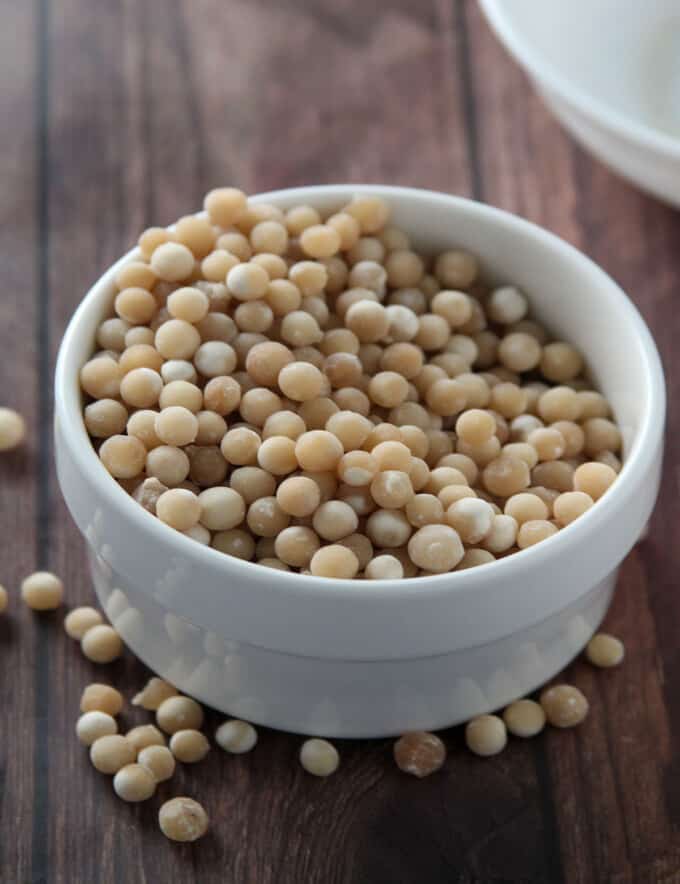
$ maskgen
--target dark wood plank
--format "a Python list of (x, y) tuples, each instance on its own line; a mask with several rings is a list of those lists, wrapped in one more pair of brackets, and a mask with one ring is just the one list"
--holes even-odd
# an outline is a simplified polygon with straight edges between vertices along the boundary
[[(542, 223), (591, 254), (630, 291), (653, 329), (670, 372), (668, 476), (650, 539), (636, 549), (624, 567), (609, 626), (626, 639), (629, 660), (619, 672), (597, 673), (580, 662), (568, 673), (592, 698), (592, 717), (580, 731), (512, 745), (498, 758), (484, 762), (466, 753), (459, 728), (444, 735), (452, 754), (443, 774), (425, 782), (411, 782), (393, 768), (388, 742), (340, 743), (343, 771), (325, 783), (306, 777), (295, 762), (300, 739), (263, 730), (258, 751), (245, 758), (214, 755), (197, 769), (184, 769), (145, 806), (124, 807), (72, 737), (79, 696), (88, 680), (110, 680), (131, 695), (148, 674), (129, 654), (113, 667), (94, 668), (63, 635), (60, 617), (35, 619), (14, 600), (11, 616), (0, 623), (3, 665), (0, 771), (0, 880), (27, 882), (252, 882), (256, 884), (399, 884), (451, 882), (676, 882), (680, 865), (680, 766), (672, 755), (680, 734), (680, 656), (677, 649), (680, 607), (673, 582), (678, 563), (677, 463), (678, 385), (675, 253), (680, 216), (633, 190), (575, 147), (553, 121), (487, 29), (473, 0), (383, 0), (371, 5), (349, 0), (233, 0), (111, 0), (36, 0), (36, 4), (6, 4), (1, 48), (0, 111), (7, 125), (0, 162), (4, 191), (0, 243), (7, 293), (0, 301), (3, 390), (36, 430), (27, 449), (0, 462), (0, 529), (23, 540), (3, 550), (1, 581), (13, 589), (32, 568), (46, 565), (64, 576), (70, 605), (92, 600), (82, 544), (48, 472), (49, 378), (62, 329), (86, 289), (148, 223), (165, 223), (197, 207), (206, 188), (230, 181), (251, 191), (323, 181), (375, 181), (430, 187), (480, 197)], [(158, 832), (155, 813), (163, 798), (182, 792), (198, 796), (214, 815), (213, 833), (195, 848), (170, 845)], [(125, 716), (129, 725), (145, 719), (137, 713)]]
[(41, 413), (37, 366), (39, 361), (39, 223), (42, 196), (39, 190), (39, 124), (33, 109), (39, 93), (39, 67), (35, 50), (37, 19), (34, 4), (4, 4), (0, 44), (0, 115), (3, 125), (0, 173), (3, 195), (0, 205), (0, 250), (3, 272), (3, 292), (0, 301), (0, 335), (2, 347), (0, 366), (0, 404), (17, 409), (26, 418), (29, 439), (23, 447), (0, 457), (0, 535), (3, 539), (0, 557), (0, 581), (11, 595), (8, 611), (0, 620), (0, 648), (1, 652), (0, 701), (3, 711), (0, 720), (0, 813), (4, 835), (0, 841), (0, 879), (28, 881), (32, 875), (37, 780), (34, 775), (36, 722), (42, 710), (36, 690), (36, 659), (40, 652), (43, 628), (17, 598), (20, 580), (39, 565), (43, 554), (36, 541), (40, 506), (40, 444), (50, 430), (48, 418)]
[[(626, 638), (628, 659), (624, 670), (603, 674), (579, 663), (568, 673), (592, 700), (593, 712), (586, 726), (571, 735), (550, 734), (546, 740), (566, 881), (638, 881), (654, 863), (680, 869), (680, 840), (677, 834), (677, 765), (672, 762), (672, 745), (677, 745), (679, 716), (677, 655), (674, 649), (679, 609), (673, 588), (673, 574), (677, 565), (677, 485), (665, 482), (649, 539), (635, 549), (622, 568), (617, 597), (609, 618), (612, 631)], [(636, 191), (582, 151), (563, 133), (485, 26), (476, 3), (467, 4), (467, 17), (473, 44), (474, 87), (480, 109), (479, 142), (485, 199), (535, 220), (577, 245), (620, 281), (649, 323), (667, 367), (670, 405), (667, 464), (677, 464), (678, 451), (673, 432), (679, 418), (674, 392), (679, 374), (675, 343), (679, 325), (672, 302), (677, 286), (677, 244), (680, 227), (679, 214)]]

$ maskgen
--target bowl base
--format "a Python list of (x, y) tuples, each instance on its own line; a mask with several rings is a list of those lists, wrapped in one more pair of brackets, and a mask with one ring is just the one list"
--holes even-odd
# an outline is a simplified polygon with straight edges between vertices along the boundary
[(168, 611), (147, 593), (128, 584), (92, 551), (89, 556), (96, 591), (105, 612), (127, 645), (152, 670), (188, 694), (230, 716), (290, 732), (340, 738), (366, 738), (398, 735), (409, 730), (436, 730), (461, 723), (477, 715), (493, 711), (533, 691), (563, 669), (585, 646), (604, 616), (611, 599), (617, 575), (616, 570), (573, 605), (532, 626), (497, 641), (436, 656), (409, 660), (350, 660), (324, 659), (280, 653), (242, 643), (198, 626)]

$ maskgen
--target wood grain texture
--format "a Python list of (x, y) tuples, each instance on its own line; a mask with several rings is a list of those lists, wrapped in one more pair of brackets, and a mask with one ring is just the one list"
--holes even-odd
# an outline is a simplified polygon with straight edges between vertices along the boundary
[[(592, 716), (577, 733), (551, 733), (528, 743), (514, 741), (500, 757), (483, 762), (465, 753), (460, 728), (444, 734), (451, 756), (442, 774), (422, 782), (409, 781), (393, 767), (388, 742), (340, 742), (342, 772), (325, 782), (304, 775), (296, 761), (300, 739), (263, 730), (257, 751), (242, 759), (213, 754), (197, 769), (185, 768), (145, 807), (125, 807), (90, 765), (72, 733), (82, 686), (94, 678), (115, 682), (130, 696), (149, 674), (132, 657), (98, 670), (63, 635), (60, 618), (34, 619), (16, 603), (1, 624), (0, 727), (0, 883), (43, 884), (198, 882), (205, 884), (414, 884), (516, 882), (583, 884), (680, 881), (680, 766), (675, 755), (680, 737), (680, 605), (674, 579), (680, 561), (678, 475), (680, 430), (677, 298), (680, 215), (635, 191), (573, 145), (552, 119), (491, 35), (472, 0), (380, 0), (371, 4), (351, 0), (37, 0), (5, 4), (0, 59), (1, 176), (3, 191), (0, 238), (5, 294), (0, 301), (2, 399), (22, 410), (33, 428), (28, 448), (0, 462), (0, 526), (3, 543), (0, 579), (12, 589), (34, 567), (47, 566), (64, 576), (70, 605), (92, 600), (82, 544), (61, 500), (51, 468), (50, 380), (60, 336), (77, 302), (105, 267), (150, 223), (165, 223), (198, 206), (205, 189), (229, 181), (252, 191), (326, 181), (370, 181), (421, 186), (474, 196), (527, 216), (584, 249), (630, 291), (653, 330), (666, 363), (670, 400), (666, 481), (650, 537), (625, 562), (609, 626), (627, 640), (627, 662), (621, 671), (598, 673), (578, 662), (568, 674), (592, 699)], [(215, 819), (210, 836), (194, 847), (171, 845), (160, 835), (154, 815), (162, 799), (180, 793), (197, 796)], [(126, 723), (146, 720), (136, 711)]]

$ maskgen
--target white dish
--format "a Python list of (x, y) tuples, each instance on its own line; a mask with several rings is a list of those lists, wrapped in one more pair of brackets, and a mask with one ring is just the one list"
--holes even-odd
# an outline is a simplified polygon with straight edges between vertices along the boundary
[(680, 207), (680, 8), (676, 0), (587, 0), (542, 0), (480, 0), (480, 5), (499, 39), (525, 70), (552, 111), (577, 140), (615, 170), (646, 191)]
[(106, 272), (85, 297), (64, 335), (57, 366), (55, 429), (58, 476), (66, 502), (87, 542), (95, 588), (109, 617), (133, 651), (154, 669), (182, 689), (224, 712), (286, 730), (335, 736), (364, 737), (443, 727), (498, 707), (540, 685), (557, 672), (583, 647), (604, 615), (613, 592), (618, 566), (646, 524), (658, 492), (666, 395), (660, 361), (648, 330), (633, 304), (604, 272), (568, 244), (524, 220), (484, 205), (438, 193), (400, 188), (338, 185), (280, 191), (256, 197), (283, 207), (306, 202), (326, 211), (339, 207), (355, 192), (379, 193), (391, 203), (395, 222), (411, 232), (416, 245), (433, 251), (456, 245), (480, 255), (486, 275), (518, 284), (528, 293), (535, 313), (559, 334), (581, 346), (596, 381), (610, 399), (625, 437), (626, 461), (620, 477), (605, 498), (575, 523), (544, 543), (488, 565), (458, 573), (399, 581), (332, 581), (271, 570), (224, 555), (180, 535), (141, 509), (105, 471), (90, 443), (83, 423), (78, 371), (92, 351), (96, 326), (110, 311), (114, 275), (121, 264), (135, 257), (134, 250)]

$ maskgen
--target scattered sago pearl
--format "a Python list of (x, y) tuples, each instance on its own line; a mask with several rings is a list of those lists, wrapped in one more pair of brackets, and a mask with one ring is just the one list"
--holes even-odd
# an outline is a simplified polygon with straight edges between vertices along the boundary
[(92, 607), (86, 606), (73, 609), (64, 619), (64, 628), (68, 636), (79, 641), (91, 627), (101, 624), (103, 620), (101, 613)]
[(94, 710), (82, 714), (78, 719), (76, 726), (76, 734), (79, 740), (83, 745), (90, 746), (98, 739), (104, 736), (116, 734), (118, 730), (118, 726), (114, 718), (110, 715), (102, 711)]
[(223, 750), (232, 754), (243, 754), (252, 750), (255, 746), (257, 742), (257, 732), (255, 728), (247, 722), (236, 719), (224, 721), (218, 728), (215, 733), (215, 741)]
[(197, 730), (193, 729), (184, 729), (175, 732), (170, 739), (170, 749), (175, 758), (182, 763), (196, 763), (202, 760), (208, 753), (210, 749), (210, 744), (204, 734)]
[(598, 633), (591, 638), (586, 647), (585, 653), (588, 660), (594, 665), (601, 668), (609, 668), (617, 666), (623, 661), (625, 651), (623, 643), (617, 638), (611, 635), (603, 633)]
[(144, 748), (140, 751), (137, 757), (137, 762), (151, 773), (157, 783), (165, 781), (171, 778), (174, 773), (176, 765), (174, 756), (166, 746), (156, 745), (152, 745)]
[(200, 729), (203, 722), (203, 711), (200, 705), (192, 698), (177, 695), (169, 697), (162, 702), (156, 711), (157, 724), (162, 730), (171, 735), (182, 729)]
[(313, 556), (310, 563), (311, 573), (315, 576), (343, 579), (353, 579), (359, 571), (359, 564), (356, 555), (349, 549), (337, 544), (320, 548)]
[(95, 663), (104, 664), (114, 661), (121, 655), (123, 648), (121, 639), (117, 632), (110, 626), (102, 624), (90, 628), (81, 639), (81, 648), (85, 657)]
[(144, 801), (152, 797), (155, 791), (157, 781), (151, 770), (147, 767), (138, 763), (132, 763), (126, 765), (115, 773), (113, 783), (114, 790), (121, 799), (128, 802), (139, 802)]
[(205, 835), (209, 826), (209, 818), (204, 808), (196, 801), (187, 797), (177, 797), (163, 803), (159, 811), (159, 825), (162, 832), (168, 839), (180, 842), (194, 842)]
[(434, 734), (422, 731), (408, 732), (395, 742), (393, 749), (393, 757), (399, 769), (418, 778), (424, 778), (441, 769), (446, 759), (446, 748), (441, 739)]
[(502, 718), (494, 715), (482, 715), (473, 719), (466, 725), (465, 732), (466, 744), (471, 751), (477, 755), (484, 757), (492, 756), (500, 753), (505, 747), (507, 743), (507, 735), (506, 726)]
[(515, 736), (527, 738), (537, 735), (543, 730), (546, 720), (545, 712), (539, 703), (529, 699), (520, 699), (507, 706), (503, 712), (503, 719), (508, 731)]
[(135, 762), (136, 754), (134, 747), (124, 736), (117, 734), (110, 734), (96, 739), (90, 748), (90, 758), (93, 765), (98, 771), (106, 774), (113, 775), (126, 765)]
[(151, 745), (165, 745), (165, 739), (162, 733), (153, 725), (141, 725), (131, 729), (125, 734), (126, 739), (134, 746), (136, 753)]
[(0, 407), (0, 452), (11, 450), (19, 446), (25, 437), (26, 433), (26, 428), (24, 419), (19, 413), (12, 409), (4, 407)]
[(589, 709), (588, 701), (578, 688), (565, 684), (561, 684), (549, 688), (543, 691), (540, 697), (540, 703), (550, 724), (560, 728), (568, 728), (580, 724), (587, 716)]
[(21, 584), (21, 595), (23, 600), (30, 609), (37, 611), (44, 611), (55, 610), (62, 603), (64, 587), (62, 581), (53, 573), (45, 571), (38, 571), (25, 578)]
[(80, 708), (81, 712), (100, 711), (112, 716), (118, 715), (123, 706), (123, 698), (119, 691), (109, 685), (97, 683), (92, 683), (85, 688), (81, 697), (80, 704)]
[(157, 677), (152, 677), (141, 691), (134, 696), (132, 701), (132, 705), (139, 706), (147, 710), (155, 711), (165, 699), (178, 694), (177, 689), (172, 685), (166, 681)]
[(333, 745), (324, 739), (314, 738), (305, 741), (301, 747), (299, 756), (302, 767), (309, 773), (319, 777), (328, 777), (336, 771), (340, 762), (339, 754)]

